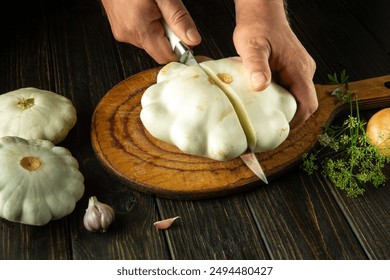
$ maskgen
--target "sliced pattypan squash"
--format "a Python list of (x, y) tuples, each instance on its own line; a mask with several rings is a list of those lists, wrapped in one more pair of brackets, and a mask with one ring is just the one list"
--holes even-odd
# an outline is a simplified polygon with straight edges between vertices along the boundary
[(27, 139), (42, 139), (51, 141), (56, 144), (62, 141), (67, 135), (76, 122), (76, 111), (71, 101), (67, 98), (53, 92), (30, 87), (16, 90), (0, 95), (0, 136), (15, 136)]
[(175, 62), (168, 64), (160, 70), (157, 79), (157, 83), (148, 88), (144, 93), (141, 100), (142, 109), (140, 116), (145, 128), (156, 138), (175, 145), (185, 153), (206, 157), (218, 160), (229, 160), (237, 157), (249, 150), (256, 152), (261, 152), (273, 149), (280, 145), (287, 137), (290, 130), (289, 123), (295, 114), (297, 107), (295, 99), (287, 90), (272, 82), (268, 88), (260, 92), (252, 92), (244, 74), (244, 69), (241, 61), (237, 58), (227, 58), (207, 61), (200, 63), (200, 67), (194, 66), (188, 66)]
[(59, 219), (69, 214), (74, 210), (76, 202), (81, 198), (84, 192), (84, 178), (79, 170), (79, 166), (77, 161), (66, 148), (55, 146), (51, 141), (36, 139), (27, 140), (17, 137), (10, 136), (0, 137), (0, 216), (10, 221), (33, 225), (43, 225), (52, 220)]
[(141, 100), (142, 106), (141, 119), (146, 128), (152, 135), (161, 140), (177, 146), (181, 150), (192, 155), (202, 155), (222, 160), (236, 157), (243, 153), (247, 147), (246, 137), (236, 113), (228, 98), (209, 78), (199, 67), (190, 67), (174, 62), (162, 68), (158, 77), (158, 83), (147, 89)]

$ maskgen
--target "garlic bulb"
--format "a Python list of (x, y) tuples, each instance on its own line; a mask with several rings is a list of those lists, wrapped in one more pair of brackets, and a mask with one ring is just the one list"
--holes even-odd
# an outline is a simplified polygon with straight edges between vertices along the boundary
[(102, 203), (97, 200), (96, 196), (89, 197), (88, 207), (84, 216), (83, 222), (84, 226), (88, 231), (95, 232), (99, 231), (100, 232), (105, 232), (108, 228), (111, 223), (115, 220), (115, 213), (112, 207), (106, 204)]

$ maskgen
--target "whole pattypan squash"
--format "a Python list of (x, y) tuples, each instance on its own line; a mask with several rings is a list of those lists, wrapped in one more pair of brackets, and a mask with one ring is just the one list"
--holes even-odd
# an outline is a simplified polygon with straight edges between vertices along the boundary
[(74, 210), (76, 202), (81, 198), (84, 192), (84, 178), (79, 170), (79, 166), (77, 161), (66, 148), (55, 146), (50, 141), (37, 139), (26, 140), (18, 137), (7, 136), (0, 139), (0, 216), (10, 221), (33, 225), (43, 225), (47, 223), (51, 220), (59, 219), (69, 214)]
[(176, 146), (185, 153), (224, 161), (235, 158), (249, 150), (255, 152), (261, 152), (273, 149), (280, 145), (287, 137), (290, 130), (289, 123), (295, 114), (297, 107), (294, 97), (285, 89), (273, 82), (268, 88), (260, 92), (252, 92), (244, 74), (244, 69), (241, 61), (237, 58), (225, 58), (225, 59), (205, 61), (196, 66), (188, 66), (175, 62), (168, 64), (159, 71), (157, 79), (157, 83), (148, 88), (144, 93), (141, 100), (142, 109), (140, 117), (146, 129), (156, 138)]
[(59, 143), (66, 137), (68, 133), (75, 124), (77, 119), (76, 111), (71, 101), (65, 97), (50, 91), (30, 87), (28, 88), (23, 88), (0, 95), (0, 136), (15, 136), (27, 139), (42, 139), (51, 141), (55, 144)]

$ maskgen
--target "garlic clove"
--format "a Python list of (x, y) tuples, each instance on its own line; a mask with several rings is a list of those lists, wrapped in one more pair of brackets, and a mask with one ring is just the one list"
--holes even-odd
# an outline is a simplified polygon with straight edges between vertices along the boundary
[(154, 224), (154, 225), (156, 228), (161, 230), (169, 228), (173, 223), (176, 219), (180, 218), (180, 216), (176, 216), (176, 217), (165, 219), (160, 221), (156, 221)]
[(115, 217), (115, 213), (112, 207), (106, 204), (102, 203), (97, 200), (96, 196), (89, 197), (88, 207), (84, 215), (83, 222), (84, 226), (88, 231), (95, 232), (105, 232), (108, 228), (113, 221), (114, 223)]

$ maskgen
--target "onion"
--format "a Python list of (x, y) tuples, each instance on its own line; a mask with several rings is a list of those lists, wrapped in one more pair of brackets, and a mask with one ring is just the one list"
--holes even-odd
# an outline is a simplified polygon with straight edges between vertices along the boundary
[(368, 122), (366, 129), (366, 133), (372, 145), (379, 147), (379, 150), (382, 154), (390, 156), (390, 108), (386, 108), (379, 111), (372, 116)]

